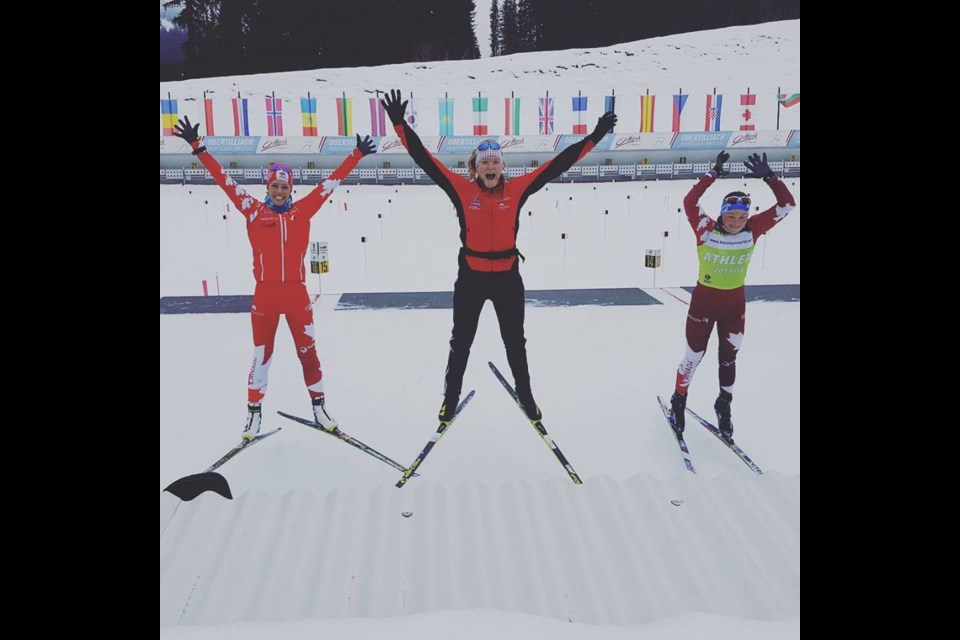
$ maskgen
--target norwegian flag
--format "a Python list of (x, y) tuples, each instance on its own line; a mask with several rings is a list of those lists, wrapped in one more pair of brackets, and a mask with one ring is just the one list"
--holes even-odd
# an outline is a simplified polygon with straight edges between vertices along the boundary
[(539, 134), (544, 135), (552, 135), (554, 132), (554, 98), (547, 97), (543, 98), (538, 98), (538, 104), (539, 116), (538, 120), (539, 126)]
[(265, 99), (267, 124), (267, 136), (283, 136), (282, 109), (282, 99), (269, 97)]
[(739, 129), (742, 131), (755, 131), (755, 126), (753, 122), (756, 101), (756, 94), (740, 94), (740, 100), (741, 122)]

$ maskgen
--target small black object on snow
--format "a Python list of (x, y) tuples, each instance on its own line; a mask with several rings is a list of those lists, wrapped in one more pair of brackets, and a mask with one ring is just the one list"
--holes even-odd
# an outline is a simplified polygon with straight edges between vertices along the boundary
[(403, 517), (408, 518), (412, 516), (414, 512), (410, 511), (403, 511), (402, 514)]

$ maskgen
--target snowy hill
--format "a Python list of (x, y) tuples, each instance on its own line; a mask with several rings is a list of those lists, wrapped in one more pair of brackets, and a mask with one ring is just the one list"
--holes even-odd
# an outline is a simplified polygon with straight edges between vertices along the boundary
[[(573, 117), (570, 98), (581, 93), (589, 98), (585, 122), (592, 124), (603, 111), (603, 96), (615, 94), (620, 123), (617, 131), (640, 131), (640, 95), (655, 95), (654, 131), (672, 130), (672, 94), (689, 95), (681, 116), (682, 130), (703, 131), (706, 94), (724, 94), (721, 129), (736, 130), (740, 122), (739, 95), (749, 91), (757, 96), (753, 119), (758, 130), (776, 129), (777, 116), (776, 92), (800, 92), (800, 21), (785, 21), (664, 37), (603, 48), (529, 53), (476, 60), (399, 64), (380, 67), (343, 68), (160, 83), (160, 98), (179, 98), (180, 112), (203, 123), (203, 93), (214, 99), (215, 115), (221, 135), (232, 128), (231, 98), (249, 98), (251, 135), (266, 135), (265, 96), (283, 98), (287, 135), (299, 135), (300, 98), (318, 97), (317, 116), (321, 135), (336, 134), (337, 113), (335, 99), (344, 96), (354, 98), (353, 117), (357, 133), (371, 133), (367, 98), (395, 87), (413, 95), (421, 135), (438, 135), (438, 98), (453, 97), (455, 134), (462, 135), (472, 132), (472, 96), (491, 97), (487, 119), (492, 132), (503, 132), (504, 97), (521, 97), (521, 133), (537, 133), (537, 99), (549, 95), (556, 98), (556, 132), (571, 133)], [(780, 129), (800, 129), (800, 104), (780, 111)]]

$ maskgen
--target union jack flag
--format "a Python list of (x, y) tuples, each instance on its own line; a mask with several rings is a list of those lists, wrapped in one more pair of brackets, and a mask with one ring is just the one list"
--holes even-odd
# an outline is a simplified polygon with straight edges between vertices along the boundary
[(539, 134), (544, 135), (552, 135), (554, 132), (554, 98), (547, 97), (543, 98), (538, 98), (539, 124)]

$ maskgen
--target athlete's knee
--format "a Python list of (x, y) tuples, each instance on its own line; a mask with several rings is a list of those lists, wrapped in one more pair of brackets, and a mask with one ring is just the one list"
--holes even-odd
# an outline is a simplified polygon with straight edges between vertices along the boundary
[(297, 346), (297, 355), (300, 360), (305, 363), (317, 361), (318, 359), (315, 343), (312, 339), (309, 343), (303, 344)]
[(688, 344), (685, 348), (684, 361), (690, 363), (694, 365), (698, 365), (704, 356), (706, 350), (701, 350), (697, 351)]
[(457, 352), (464, 351), (469, 353), (471, 347), (474, 340), (475, 334), (471, 333), (460, 332), (454, 331), (449, 343), (451, 351)]
[(507, 336), (503, 338), (503, 343), (507, 351), (515, 350), (520, 351), (525, 350), (526, 338), (522, 335), (517, 336)]

